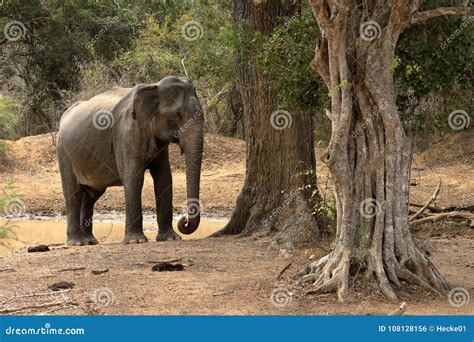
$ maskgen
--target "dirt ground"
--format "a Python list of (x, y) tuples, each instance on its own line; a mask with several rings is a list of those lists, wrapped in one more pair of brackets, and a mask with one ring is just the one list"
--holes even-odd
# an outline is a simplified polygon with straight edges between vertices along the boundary
[[(304, 296), (305, 289), (297, 284), (297, 271), (310, 260), (324, 254), (329, 249), (330, 241), (323, 241), (312, 249), (284, 250), (277, 251), (268, 248), (271, 241), (267, 238), (224, 238), (187, 241), (151, 242), (141, 245), (104, 244), (96, 246), (76, 247), (55, 246), (47, 253), (28, 253), (23, 249), (0, 254), (0, 313), (16, 308), (31, 306), (38, 307), (15, 312), (19, 314), (43, 313), (60, 314), (364, 314), (387, 314), (399, 305), (382, 299), (377, 287), (355, 288), (346, 304), (339, 303), (333, 294), (318, 296)], [(442, 185), (436, 206), (474, 205), (474, 130), (467, 131), (450, 135), (423, 153), (415, 156), (412, 171), (411, 202), (424, 203), (431, 195), (441, 177)], [(6, 142), (6, 153), (0, 157), (0, 189), (9, 182), (14, 181), (16, 190), (25, 202), (27, 213), (32, 215), (63, 213), (64, 208), (53, 144), (53, 135), (44, 135)], [(245, 172), (245, 143), (235, 139), (207, 136), (205, 140), (205, 150), (201, 189), (204, 214), (226, 216), (230, 214), (243, 181)], [(451, 285), (466, 288), (473, 296), (474, 284), (474, 229), (464, 221), (447, 225), (431, 224), (417, 228), (416, 235), (430, 252), (434, 262), (445, 275)], [(474, 303), (459, 307), (451, 306), (446, 297), (437, 297), (416, 287), (407, 286), (398, 293), (400, 300), (408, 303), (407, 314), (474, 314)], [(177, 212), (182, 210), (185, 197), (185, 181), (182, 158), (177, 148), (171, 151), (174, 188), (174, 204)], [(121, 188), (109, 189), (99, 202), (96, 209), (122, 211), (124, 202)], [(184, 265), (184, 270), (177, 272), (152, 272), (153, 262), (175, 260)], [(154, 209), (151, 179), (147, 177), (143, 194), (145, 211)], [(50, 292), (47, 287), (60, 281), (75, 283), (73, 289), (60, 294)], [(331, 184), (324, 167), (319, 167), (318, 178), (323, 191)], [(290, 263), (290, 267), (278, 281), (278, 274)], [(106, 273), (95, 275), (92, 270), (109, 269)], [(61, 305), (47, 306), (52, 303), (62, 303)]]
[[(338, 302), (333, 294), (318, 296), (304, 296), (304, 289), (297, 284), (295, 277), (298, 268), (311, 258), (321, 255), (321, 250), (299, 250), (290, 256), (267, 249), (269, 239), (251, 239), (224, 238), (189, 241), (175, 241), (134, 245), (110, 244), (97, 246), (58, 248), (46, 253), (29, 254), (22, 251), (0, 254), (0, 281), (2, 285), (0, 292), (0, 310), (34, 305), (39, 306), (49, 303), (65, 303), (61, 305), (20, 311), (16, 314), (143, 314), (147, 315), (164, 314), (183, 315), (200, 314), (233, 315), (274, 314), (387, 314), (396, 308), (399, 304), (386, 302), (375, 288), (356, 289), (345, 304)], [(453, 286), (462, 286), (472, 293), (474, 281), (474, 241), (469, 239), (452, 239), (443, 237), (430, 240), (429, 245), (435, 262)], [(459, 308), (451, 306), (448, 300), (407, 285), (399, 294), (400, 299), (408, 303), (407, 314), (474, 314), (474, 302)], [(154, 262), (179, 259), (185, 270), (177, 272), (155, 272), (151, 270)], [(72, 290), (61, 295), (50, 292), (47, 287), (62, 280), (75, 284)], [(289, 263), (293, 263), (278, 281), (277, 276)], [(108, 269), (106, 273), (94, 275), (91, 270)]]

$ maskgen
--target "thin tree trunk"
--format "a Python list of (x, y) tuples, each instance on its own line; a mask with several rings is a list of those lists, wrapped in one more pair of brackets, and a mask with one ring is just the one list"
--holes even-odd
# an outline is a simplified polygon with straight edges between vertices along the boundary
[(337, 230), (334, 250), (324, 257), (308, 265), (301, 280), (313, 282), (315, 292), (327, 292), (337, 290), (340, 299), (344, 300), (348, 288), (351, 265), (358, 264), (366, 269), (369, 276), (374, 275), (382, 292), (388, 299), (398, 300), (392, 286), (401, 287), (401, 279), (419, 285), (440, 294), (448, 290), (448, 284), (424, 251), (417, 247), (409, 229), (408, 210), (408, 198), (412, 145), (405, 132), (397, 110), (393, 76), (390, 69), (399, 35), (412, 24), (420, 22), (420, 17), (426, 18), (438, 15), (432, 11), (427, 17), (425, 12), (418, 12), (421, 1), (395, 0), (390, 5), (378, 0), (358, 6), (354, 1), (342, 2), (310, 0), (312, 8), (323, 35), (316, 49), (316, 54), (312, 66), (324, 80), (331, 94), (331, 106), (332, 134), (328, 149), (323, 158), (334, 178), (337, 210)]
[[(313, 211), (313, 202), (318, 198), (310, 193), (316, 188), (313, 122), (311, 117), (305, 117), (279, 107), (277, 94), (254, 61), (237, 56), (237, 66), (240, 82), (240, 90), (243, 102), (246, 138), (246, 176), (243, 188), (237, 200), (236, 207), (229, 223), (214, 236), (229, 235), (275, 234), (278, 245), (284, 244), (289, 246), (311, 242), (317, 235), (317, 224)], [(274, 28), (280, 23), (281, 18), (300, 14), (301, 3), (293, 1), (271, 0), (259, 3), (254, 1), (234, 0), (233, 5), (234, 21), (247, 23), (254, 32), (260, 32), (266, 35), (271, 35)]]

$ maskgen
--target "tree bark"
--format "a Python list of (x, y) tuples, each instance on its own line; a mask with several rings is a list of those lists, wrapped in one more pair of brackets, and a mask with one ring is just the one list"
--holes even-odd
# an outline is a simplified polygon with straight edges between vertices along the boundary
[[(322, 159), (327, 165), (334, 178), (337, 215), (337, 229), (334, 248), (329, 254), (307, 266), (302, 281), (312, 281), (315, 289), (310, 292), (324, 292), (337, 291), (340, 300), (345, 300), (352, 268), (355, 264), (366, 270), (369, 279), (375, 277), (383, 294), (389, 299), (398, 300), (392, 286), (401, 287), (402, 280), (420, 285), (440, 294), (448, 290), (448, 284), (424, 251), (418, 248), (409, 228), (408, 205), (410, 170), (412, 155), (412, 146), (398, 114), (393, 75), (390, 67), (395, 55), (395, 50), (400, 34), (419, 18), (421, 1), (395, 0), (388, 4), (381, 0), (358, 4), (354, 1), (309, 0), (323, 36), (317, 46), (312, 66), (324, 80), (331, 95), (331, 106), (332, 134), (328, 148)], [(445, 13), (460, 13), (451, 9)]]
[[(293, 246), (313, 242), (318, 233), (316, 217), (313, 213), (313, 202), (317, 200), (316, 187), (313, 122), (312, 118), (298, 115), (279, 107), (278, 96), (267, 78), (257, 66), (254, 58), (246, 59), (237, 55), (237, 67), (243, 104), (246, 139), (246, 175), (243, 189), (238, 197), (235, 210), (228, 224), (214, 236), (231, 235), (249, 236), (255, 234), (261, 235), (274, 234), (277, 245)], [(284, 0), (252, 1), (234, 0), (232, 10), (235, 22), (247, 24), (253, 32), (259, 32), (271, 37), (274, 28), (282, 22), (282, 18), (300, 15), (301, 5), (300, 1)]]

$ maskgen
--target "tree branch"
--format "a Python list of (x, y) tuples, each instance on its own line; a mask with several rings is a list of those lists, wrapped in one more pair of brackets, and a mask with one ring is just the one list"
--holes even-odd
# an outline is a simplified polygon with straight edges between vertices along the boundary
[(313, 70), (321, 76), (327, 87), (329, 89), (331, 88), (330, 81), (329, 63), (328, 48), (328, 43), (326, 38), (322, 38), (317, 44), (315, 50), (315, 56), (313, 60), (310, 65)]
[(419, 210), (412, 216), (409, 219), (409, 221), (412, 221), (424, 212), (424, 211), (436, 198), (440, 190), (441, 186), (441, 179), (440, 179), (437, 187), (434, 192), (430, 198), (423, 207)]
[(469, 225), (474, 226), (474, 214), (467, 212), (461, 212), (455, 211), (453, 212), (436, 214), (432, 215), (416, 220), (410, 222), (410, 226), (413, 227), (426, 223), (431, 223), (439, 221), (443, 219), (456, 218), (466, 219), (471, 221)]
[(462, 14), (467, 15), (471, 13), (470, 7), (464, 6), (459, 7), (442, 7), (430, 10), (415, 13), (412, 17), (410, 21), (410, 25), (416, 25), (424, 22), (430, 19), (442, 16), (455, 15), (460, 15)]

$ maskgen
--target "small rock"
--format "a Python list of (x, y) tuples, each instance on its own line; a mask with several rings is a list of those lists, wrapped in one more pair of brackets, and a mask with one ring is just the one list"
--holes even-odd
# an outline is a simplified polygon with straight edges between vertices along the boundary
[(105, 269), (99, 269), (91, 270), (91, 273), (94, 275), (99, 275), (107, 272), (110, 270), (107, 268), (103, 268)]
[(169, 271), (182, 271), (185, 269), (184, 268), (183, 264), (179, 263), (174, 263), (165, 262), (156, 264), (152, 267), (152, 271), (160, 272)]
[(75, 284), (71, 282), (61, 281), (48, 286), (48, 290), (49, 289), (53, 291), (58, 291), (62, 290), (71, 289), (75, 286)]
[(50, 251), (49, 247), (46, 245), (35, 245), (33, 246), (29, 246), (27, 250), (27, 252), (31, 253), (38, 252), (45, 252)]

